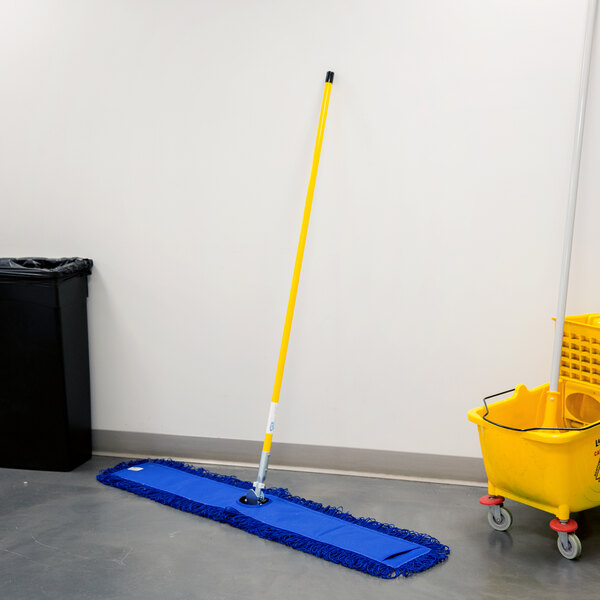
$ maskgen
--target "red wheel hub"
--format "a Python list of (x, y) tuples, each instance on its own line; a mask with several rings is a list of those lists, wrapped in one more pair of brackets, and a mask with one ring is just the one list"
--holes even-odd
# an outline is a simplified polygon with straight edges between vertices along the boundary
[(572, 533), (578, 529), (578, 525), (576, 521), (570, 518), (566, 523), (561, 522), (557, 517), (550, 522), (550, 527), (555, 531), (561, 533)]
[(488, 506), (499, 505), (503, 504), (506, 498), (499, 496), (485, 495), (479, 499), (480, 504)]

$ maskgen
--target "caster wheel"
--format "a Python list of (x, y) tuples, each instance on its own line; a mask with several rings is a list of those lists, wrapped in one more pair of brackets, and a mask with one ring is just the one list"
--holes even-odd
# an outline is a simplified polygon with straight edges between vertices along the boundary
[(493, 529), (497, 531), (505, 531), (509, 529), (512, 524), (512, 515), (509, 510), (501, 506), (490, 508), (488, 515), (488, 522)]
[(570, 533), (566, 536), (566, 540), (560, 536), (557, 541), (558, 548), (562, 556), (570, 560), (576, 559), (581, 556), (582, 549), (582, 545), (577, 535)]

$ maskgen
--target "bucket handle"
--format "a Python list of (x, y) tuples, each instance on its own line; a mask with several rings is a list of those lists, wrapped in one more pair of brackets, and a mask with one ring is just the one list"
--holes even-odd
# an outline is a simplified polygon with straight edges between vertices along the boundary
[(513, 431), (521, 432), (542, 431), (546, 430), (555, 431), (585, 431), (600, 425), (600, 420), (584, 427), (577, 428), (555, 427), (543, 427), (521, 428), (516, 428), (497, 423), (488, 418), (489, 410), (487, 400), (509, 393), (514, 392), (516, 388), (511, 389), (488, 396), (483, 399), (483, 403), (486, 410), (485, 414), (481, 418), (488, 423), (501, 428)]

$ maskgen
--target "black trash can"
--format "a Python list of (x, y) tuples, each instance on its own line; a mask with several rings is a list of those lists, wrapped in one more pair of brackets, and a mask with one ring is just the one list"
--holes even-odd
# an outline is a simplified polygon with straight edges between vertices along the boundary
[(86, 300), (88, 294), (87, 277), (91, 274), (92, 260), (79, 258), (48, 259), (44, 258), (0, 258), (0, 467), (69, 471), (91, 458), (91, 427), (88, 337)]

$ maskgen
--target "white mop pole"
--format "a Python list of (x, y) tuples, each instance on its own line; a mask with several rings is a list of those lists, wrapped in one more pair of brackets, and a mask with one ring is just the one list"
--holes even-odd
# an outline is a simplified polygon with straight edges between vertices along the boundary
[(568, 285), (578, 188), (585, 118), (590, 72), (591, 59), (598, 0), (589, 0), (587, 14), (587, 19), (581, 75), (577, 115), (576, 131), (571, 166), (567, 218), (565, 227), (563, 251), (558, 303), (556, 315), (556, 323), (552, 361), (552, 366), (549, 392), (554, 393), (558, 392), (558, 387), (560, 370)]

